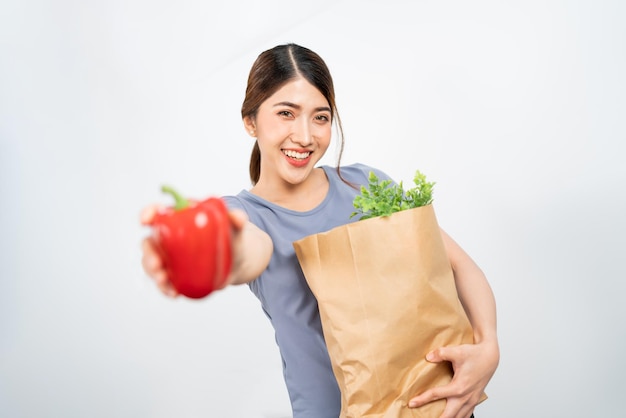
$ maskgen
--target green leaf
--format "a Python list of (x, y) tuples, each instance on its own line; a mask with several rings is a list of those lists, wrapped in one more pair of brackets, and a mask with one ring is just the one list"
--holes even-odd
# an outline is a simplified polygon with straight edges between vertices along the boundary
[(372, 170), (368, 177), (368, 187), (362, 186), (360, 187), (361, 194), (356, 196), (352, 204), (356, 210), (350, 215), (350, 218), (361, 214), (360, 220), (368, 219), (379, 216), (388, 216), (396, 212), (428, 205), (433, 201), (433, 194), (434, 182), (428, 182), (426, 176), (417, 169), (413, 181), (416, 186), (404, 192), (403, 183), (393, 184), (391, 180), (379, 180)]

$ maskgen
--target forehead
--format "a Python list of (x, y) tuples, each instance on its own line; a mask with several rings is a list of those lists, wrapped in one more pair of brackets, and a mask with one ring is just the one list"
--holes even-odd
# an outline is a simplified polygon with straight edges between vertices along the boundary
[(305, 79), (300, 77), (289, 81), (286, 83), (271, 96), (266, 100), (265, 104), (272, 106), (278, 103), (284, 102), (288, 102), (303, 106), (308, 104), (315, 107), (324, 106), (329, 106), (328, 102), (322, 93), (313, 85)]

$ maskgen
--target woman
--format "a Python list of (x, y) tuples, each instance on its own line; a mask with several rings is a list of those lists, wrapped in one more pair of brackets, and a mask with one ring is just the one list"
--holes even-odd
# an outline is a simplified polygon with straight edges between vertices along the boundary
[[(348, 222), (354, 209), (352, 202), (362, 184), (367, 184), (369, 171), (373, 171), (381, 179), (389, 178), (382, 171), (360, 164), (334, 168), (316, 165), (329, 147), (332, 125), (337, 125), (343, 150), (342, 129), (336, 106), (332, 78), (323, 60), (311, 50), (294, 44), (278, 46), (260, 54), (251, 69), (242, 110), (243, 123), (248, 133), (256, 139), (250, 163), (252, 188), (224, 198), (229, 207), (233, 226), (233, 268), (227, 283), (234, 284), (247, 283), (260, 301), (274, 328), (284, 367), (283, 371), (295, 418), (337, 418), (340, 412), (340, 395), (323, 337), (317, 303), (306, 283), (291, 243), (306, 236), (328, 230)], [(417, 407), (438, 399), (447, 399), (443, 418), (469, 418), (496, 368), (499, 359), (494, 298), (486, 279), (477, 265), (446, 233), (441, 231), (452, 267), (459, 296), (474, 330), (474, 344), (455, 347), (442, 347), (428, 354), (427, 359), (433, 362), (451, 361), (455, 374), (451, 383), (415, 395), (408, 406)], [(143, 267), (164, 293), (173, 297), (177, 294), (168, 279), (152, 240), (148, 237), (143, 244)], [(148, 224), (154, 212), (154, 207), (143, 212), (142, 221)]]

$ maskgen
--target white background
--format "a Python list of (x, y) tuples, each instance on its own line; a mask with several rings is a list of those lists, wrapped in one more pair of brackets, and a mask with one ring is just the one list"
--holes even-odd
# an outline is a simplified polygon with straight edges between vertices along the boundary
[[(502, 361), (487, 391), (491, 398), (476, 409), (479, 418), (620, 416), (624, 414), (626, 250), (626, 127), (626, 6), (621, 1), (342, 1), (292, 2), (240, 0), (234, 2), (91, 0), (83, 1), (5, 0), (0, 6), (0, 417), (288, 417), (290, 412), (272, 332), (257, 302), (246, 287), (230, 288), (203, 301), (169, 300), (159, 293), (140, 268), (140, 240), (149, 232), (138, 224), (139, 211), (150, 202), (168, 203), (158, 187), (166, 181), (192, 197), (235, 193), (248, 186), (247, 165), (252, 142), (241, 127), (240, 113), (248, 70), (258, 53), (279, 43), (295, 42), (319, 52), (332, 70), (347, 141), (343, 164), (359, 161), (379, 167), (406, 184), (418, 168), (436, 183), (435, 205), (441, 225), (466, 248), (486, 272), (497, 297)], [(333, 146), (324, 162), (335, 164)]]

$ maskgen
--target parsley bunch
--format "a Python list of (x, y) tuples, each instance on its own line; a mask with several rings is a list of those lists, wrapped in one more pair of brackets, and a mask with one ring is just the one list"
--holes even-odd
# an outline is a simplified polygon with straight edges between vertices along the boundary
[(392, 184), (392, 180), (386, 180), (380, 181), (374, 173), (370, 171), (368, 179), (368, 187), (361, 186), (361, 194), (356, 196), (353, 203), (356, 211), (351, 214), (351, 218), (357, 215), (361, 214), (360, 220), (381, 216), (388, 216), (396, 212), (428, 205), (432, 202), (433, 187), (436, 183), (426, 181), (426, 176), (418, 170), (414, 177), (415, 187), (404, 192), (402, 181), (398, 184)]

